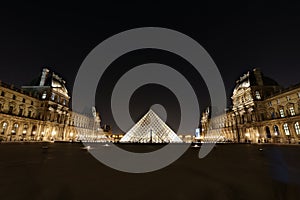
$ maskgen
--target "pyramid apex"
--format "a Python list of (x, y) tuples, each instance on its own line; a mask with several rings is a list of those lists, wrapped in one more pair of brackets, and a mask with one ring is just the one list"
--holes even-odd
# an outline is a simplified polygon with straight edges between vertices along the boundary
[(155, 112), (150, 108), (148, 112)]

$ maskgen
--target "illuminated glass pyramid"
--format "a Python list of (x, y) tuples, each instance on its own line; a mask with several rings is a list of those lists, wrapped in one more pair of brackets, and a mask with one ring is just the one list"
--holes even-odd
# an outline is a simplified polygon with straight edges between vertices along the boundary
[(132, 128), (128, 131), (120, 141), (120, 142), (127, 143), (179, 143), (183, 142), (176, 134), (176, 133), (163, 122), (155, 112), (150, 109)]

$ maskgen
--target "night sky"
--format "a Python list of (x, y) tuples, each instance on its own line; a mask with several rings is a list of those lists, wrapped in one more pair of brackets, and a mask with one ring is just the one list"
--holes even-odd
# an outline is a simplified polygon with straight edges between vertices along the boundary
[[(215, 2), (200, 4), (183, 2), (179, 3), (158, 3), (154, 1), (134, 1), (119, 3), (111, 1), (99, 4), (84, 2), (54, 3), (48, 1), (41, 3), (15, 3), (11, 5), (2, 5), (0, 9), (0, 51), (1, 81), (19, 86), (28, 84), (31, 80), (39, 76), (42, 68), (47, 67), (63, 77), (67, 82), (67, 86), (70, 92), (77, 72), (82, 62), (89, 52), (102, 41), (115, 34), (128, 29), (149, 26), (165, 27), (179, 31), (191, 37), (200, 43), (209, 53), (217, 65), (223, 77), (229, 99), (236, 80), (243, 74), (255, 67), (260, 67), (264, 74), (274, 79), (280, 84), (286, 87), (300, 82), (299, 76), (300, 68), (300, 17), (299, 13), (300, 7), (295, 1), (280, 1), (270, 4), (263, 1), (251, 1), (244, 3), (220, 3)], [(117, 130), (110, 115), (109, 100), (112, 88), (120, 76), (128, 70), (136, 65), (154, 61), (169, 65), (180, 71), (191, 83), (196, 91), (202, 111), (210, 103), (206, 87), (199, 75), (195, 74), (185, 61), (170, 53), (156, 50), (142, 50), (122, 56), (111, 65), (100, 83), (96, 98), (97, 108), (100, 113), (103, 123), (113, 124), (113, 130)], [(130, 106), (132, 117), (136, 120), (145, 113), (152, 103), (160, 103), (165, 106), (169, 116), (175, 116), (179, 108), (173, 94), (166, 88), (155, 85), (142, 87), (134, 93)], [(175, 117), (168, 117), (167, 122), (172, 128), (176, 129), (179, 119)], [(145, 98), (152, 94), (160, 94), (158, 98)]]

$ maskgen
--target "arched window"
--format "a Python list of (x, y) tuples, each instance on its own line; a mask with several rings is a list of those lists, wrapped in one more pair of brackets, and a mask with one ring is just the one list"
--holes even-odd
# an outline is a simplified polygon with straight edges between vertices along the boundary
[(25, 135), (27, 134), (28, 125), (26, 123), (23, 127), (23, 129), (22, 134)]
[(16, 122), (13, 126), (11, 133), (13, 135), (15, 135), (17, 133), (19, 126)]
[(9, 106), (8, 114), (13, 114), (14, 107), (13, 106)]
[(35, 124), (32, 128), (31, 136), (32, 134), (32, 136), (36, 135), (37, 126)]
[(266, 130), (266, 134), (267, 138), (271, 138), (271, 134), (270, 129), (267, 125)]
[(297, 135), (300, 135), (300, 127), (299, 122), (296, 122), (295, 125), (295, 130)]
[(274, 125), (274, 132), (275, 136), (281, 135), (280, 134), (279, 129), (277, 125)]
[(286, 135), (290, 135), (290, 131), (287, 123), (286, 122), (283, 126), (284, 130)]
[(1, 125), (0, 129), (1, 127), (1, 135), (4, 135), (5, 134), (8, 127), (8, 126), (7, 122), (2, 122)]

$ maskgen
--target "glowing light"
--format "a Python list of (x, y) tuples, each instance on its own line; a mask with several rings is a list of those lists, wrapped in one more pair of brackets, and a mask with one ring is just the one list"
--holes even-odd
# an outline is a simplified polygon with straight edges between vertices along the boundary
[(56, 135), (56, 131), (52, 131), (51, 135), (52, 133), (52, 136), (55, 136)]

